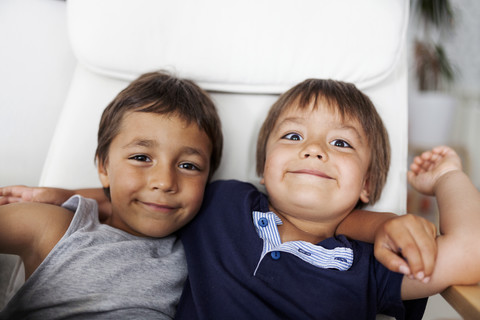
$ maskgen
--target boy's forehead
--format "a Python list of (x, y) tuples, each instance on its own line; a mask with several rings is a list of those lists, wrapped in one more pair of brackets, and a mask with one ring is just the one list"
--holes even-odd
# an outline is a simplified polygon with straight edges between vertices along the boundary
[(193, 155), (197, 154), (208, 160), (212, 151), (212, 142), (204, 131), (200, 129), (196, 123), (187, 121), (177, 116), (170, 114), (162, 114), (143, 112), (131, 112), (124, 116), (121, 127), (114, 139), (115, 143), (111, 143), (117, 148), (124, 150), (136, 149), (140, 148), (165, 152), (172, 154), (177, 153)]
[(184, 129), (193, 130), (203, 134), (198, 135), (204, 138), (206, 134), (203, 129), (200, 128), (196, 122), (187, 120), (174, 113), (170, 113), (166, 114), (150, 112), (134, 111), (128, 111), (123, 117), (119, 132), (127, 130), (132, 134), (136, 134), (142, 132), (149, 132), (157, 134), (162, 133), (168, 135), (170, 131), (177, 134), (181, 133), (188, 134)]
[[(147, 112), (140, 110), (132, 110), (124, 113), (124, 114), (121, 120), (121, 128), (127, 123), (141, 123), (145, 121), (145, 119), (150, 120), (154, 120), (167, 121), (173, 123), (182, 128), (186, 128), (192, 125), (196, 127), (200, 132), (205, 130), (201, 129), (195, 121), (190, 121), (182, 117), (176, 113), (167, 113), (151, 112)], [(159, 129), (165, 129), (162, 125)]]
[(319, 113), (334, 116), (335, 120), (342, 123), (353, 121), (358, 122), (352, 116), (341, 113), (337, 105), (327, 104), (326, 100), (321, 102), (313, 103), (313, 102), (307, 105), (301, 105), (297, 103), (293, 103), (282, 110), (277, 119), (276, 124), (278, 125), (279, 123), (288, 119), (290, 120), (297, 119), (306, 119), (311, 118), (312, 114)]
[(285, 108), (279, 115), (275, 123), (274, 128), (277, 128), (282, 125), (288, 123), (300, 123), (312, 119), (315, 113), (319, 113), (327, 118), (328, 118), (328, 124), (334, 127), (354, 130), (358, 136), (362, 138), (362, 140), (367, 140), (365, 130), (360, 120), (355, 117), (355, 115), (347, 114), (342, 114), (339, 107), (337, 105), (327, 104), (326, 102), (320, 103), (312, 104), (301, 106), (297, 104), (293, 104)]

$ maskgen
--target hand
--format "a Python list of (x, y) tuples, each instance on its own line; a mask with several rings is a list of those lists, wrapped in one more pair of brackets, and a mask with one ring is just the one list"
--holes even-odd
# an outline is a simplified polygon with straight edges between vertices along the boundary
[(429, 281), (434, 268), (437, 253), (436, 238), (437, 233), (435, 225), (423, 218), (410, 214), (406, 214), (387, 220), (382, 226), (378, 228), (375, 235), (374, 250), (376, 259), (389, 269), (396, 272), (399, 272), (410, 277), (411, 279), (415, 278), (426, 283)]
[(458, 170), (462, 170), (461, 160), (454, 150), (445, 146), (434, 147), (431, 151), (424, 152), (419, 156), (415, 157), (410, 167), (410, 170), (407, 174), (409, 183), (418, 191), (424, 194), (433, 196), (435, 193), (435, 188), (440, 178), (450, 171)]
[(18, 202), (39, 202), (57, 205), (60, 205), (71, 197), (75, 193), (71, 190), (62, 189), (56, 188), (38, 187), (16, 186), (8, 186), (0, 188), (0, 205)]

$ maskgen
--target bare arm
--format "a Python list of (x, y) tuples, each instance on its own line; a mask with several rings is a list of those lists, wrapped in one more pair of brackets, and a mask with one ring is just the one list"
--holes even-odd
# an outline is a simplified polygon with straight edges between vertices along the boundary
[(99, 205), (100, 220), (104, 220), (110, 216), (111, 210), (111, 204), (101, 188), (80, 189), (74, 190), (58, 188), (42, 187), (30, 187), (18, 185), (19, 186), (8, 186), (0, 188), (0, 205), (4, 204), (20, 202), (38, 202), (56, 205), (58, 206), (65, 202), (72, 196), (76, 194), (82, 195), (83, 197), (88, 198), (95, 199)]
[(436, 227), (430, 222), (423, 218), (410, 214), (398, 216), (396, 214), (384, 212), (376, 212), (361, 210), (355, 210), (345, 218), (337, 229), (336, 234), (345, 234), (354, 239), (374, 243), (374, 249), (376, 258), (389, 269), (393, 271), (402, 273), (418, 280), (423, 280), (432, 274), (435, 262), (437, 250), (435, 241), (436, 235)]
[(441, 236), (437, 237), (438, 255), (436, 265), (429, 283), (425, 284), (404, 278), (402, 285), (402, 300), (429, 296), (442, 291), (449, 286), (455, 284), (472, 284), (480, 282), (480, 250), (478, 249), (480, 224), (480, 193), (462, 170), (460, 159), (454, 151), (447, 147), (438, 147), (415, 158), (408, 176), (409, 182), (419, 191), (425, 194), (436, 196), (440, 215), (440, 228)]
[(22, 259), (25, 265), (26, 278), (32, 273), (44, 259), (55, 245), (61, 238), (67, 229), (73, 216), (73, 213), (61, 207), (51, 205), (36, 203), (17, 203), (0, 206), (0, 252), (19, 255)]

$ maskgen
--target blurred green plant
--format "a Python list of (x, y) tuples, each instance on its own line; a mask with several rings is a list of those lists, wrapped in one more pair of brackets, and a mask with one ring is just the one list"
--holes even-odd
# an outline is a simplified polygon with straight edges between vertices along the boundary
[(416, 38), (414, 44), (415, 71), (418, 82), (418, 89), (421, 91), (432, 91), (445, 89), (447, 85), (452, 83), (456, 77), (457, 71), (450, 61), (442, 45), (443, 37), (453, 29), (454, 21), (454, 14), (449, 0), (411, 0), (411, 5), (414, 11), (414, 16), (417, 20), (417, 24), (421, 29), (416, 31)]

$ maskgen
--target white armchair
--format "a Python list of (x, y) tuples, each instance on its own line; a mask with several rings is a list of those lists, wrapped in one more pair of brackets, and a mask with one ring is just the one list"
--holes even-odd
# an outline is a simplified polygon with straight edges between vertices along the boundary
[(407, 81), (405, 49), (405, 38), (408, 16), (408, 1), (329, 1), (309, 0), (293, 5), (291, 1), (262, 1), (252, 0), (233, 2), (218, 0), (177, 2), (153, 0), (69, 0), (67, 4), (70, 41), (78, 63), (66, 101), (52, 141), (40, 182), (44, 186), (83, 187), (100, 185), (93, 162), (99, 116), (107, 104), (128, 82), (144, 72), (159, 69), (166, 69), (193, 80), (210, 92), (218, 107), (223, 123), (225, 146), (222, 164), (215, 178), (232, 178), (256, 182), (254, 159), (256, 134), (267, 110), (280, 93), (306, 78), (330, 78), (353, 82), (373, 99), (388, 129), (393, 148), (391, 170), (382, 198), (374, 208), (404, 213), (406, 205), (407, 117)]
[(165, 0), (68, 0), (67, 5), (69, 36), (77, 64), (66, 100), (55, 131), (41, 177), (40, 185), (73, 188), (100, 186), (94, 162), (98, 121), (104, 108), (116, 94), (141, 73), (154, 70), (165, 69), (193, 80), (210, 92), (218, 108), (223, 124), (225, 143), (222, 163), (214, 178), (235, 178), (258, 184), (259, 179), (255, 174), (255, 144), (257, 132), (268, 109), (280, 93), (306, 78), (330, 78), (354, 83), (373, 100), (389, 132), (392, 148), (392, 163), (386, 186), (380, 200), (373, 209), (404, 213), (406, 209), (407, 131), (407, 78), (405, 46), (409, 2), (404, 0), (332, 1), (325, 0), (279, 1), (250, 0), (238, 1), (208, 0), (169, 1)]

